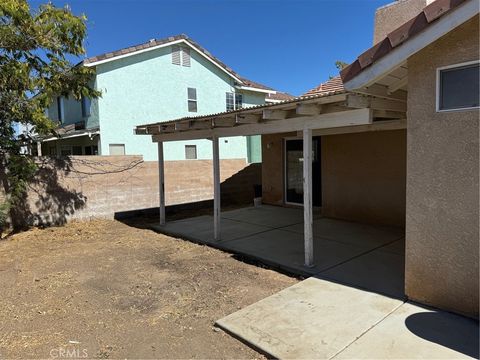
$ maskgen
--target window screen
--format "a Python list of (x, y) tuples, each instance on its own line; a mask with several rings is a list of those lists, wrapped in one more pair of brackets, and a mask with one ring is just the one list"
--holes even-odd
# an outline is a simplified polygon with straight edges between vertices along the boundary
[(439, 106), (439, 110), (446, 110), (479, 107), (479, 88), (480, 84), (479, 79), (479, 64), (458, 67), (440, 70), (439, 77), (439, 97), (438, 102)]
[(197, 93), (195, 88), (187, 88), (188, 106), (188, 111), (191, 112), (197, 112)]
[(241, 109), (243, 106), (243, 98), (242, 94), (235, 94), (235, 109)]
[(226, 110), (229, 111), (240, 109), (243, 107), (243, 95), (229, 92), (227, 92), (226, 95)]
[(227, 92), (226, 95), (226, 109), (227, 111), (231, 111), (235, 109), (234, 98), (234, 97), (233, 93)]
[(188, 159), (197, 159), (197, 149), (196, 145), (185, 145), (185, 158)]
[(109, 154), (112, 155), (125, 155), (125, 145), (123, 144), (109, 144)]

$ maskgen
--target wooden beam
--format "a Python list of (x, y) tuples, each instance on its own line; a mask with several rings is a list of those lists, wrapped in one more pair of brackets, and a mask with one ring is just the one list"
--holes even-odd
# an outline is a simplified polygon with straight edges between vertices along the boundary
[(304, 200), (303, 204), (304, 214), (304, 246), (305, 266), (310, 267), (314, 266), (313, 245), (313, 196), (312, 192), (313, 188), (312, 183), (312, 129), (303, 129), (303, 190)]
[(252, 114), (237, 114), (236, 117), (236, 123), (239, 124), (247, 124), (258, 123), (260, 120), (261, 119), (260, 115)]
[(265, 120), (281, 120), (286, 118), (287, 116), (287, 111), (281, 110), (275, 110), (265, 109), (267, 110), (263, 110), (263, 113), (262, 118)]
[(408, 76), (405, 76), (405, 77), (399, 80), (395, 83), (389, 86), (388, 88), (388, 92), (390, 93), (394, 93), (404, 87), (408, 84)]
[(321, 110), (321, 105), (312, 104), (308, 104), (298, 103), (296, 107), (295, 111), (297, 115), (316, 115), (320, 114)]
[(160, 225), (165, 225), (166, 221), (165, 212), (165, 197), (164, 174), (164, 159), (163, 142), (158, 142), (158, 163), (159, 185), (159, 217)]
[(372, 123), (373, 113), (371, 109), (357, 109), (312, 116), (306, 116), (295, 118), (250, 124), (239, 125), (229, 128), (219, 128), (199, 130), (193, 130), (168, 134), (163, 134), (155, 135), (151, 138), (154, 142), (161, 141), (168, 141), (187, 140), (211, 138), (215, 135), (219, 137), (254, 135), (298, 131), (306, 128), (315, 129), (320, 129), (359, 125), (363, 125)]
[(373, 116), (375, 121), (375, 118), (392, 119), (405, 119), (406, 117), (406, 113), (404, 112), (391, 111), (383, 110), (373, 110)]
[(212, 120), (192, 120), (191, 123), (191, 129), (196, 129), (194, 130), (203, 129), (208, 129), (212, 128)]
[(190, 121), (184, 121), (180, 122), (176, 122), (175, 125), (175, 131), (180, 131), (189, 130), (190, 128)]
[(358, 133), (374, 131), (379, 131), (398, 130), (407, 128), (407, 122), (405, 118), (400, 120), (394, 120), (376, 121), (371, 124), (365, 125), (361, 125), (341, 127), (325, 129), (313, 129), (313, 136), (322, 136), (343, 134), (354, 133)]
[(213, 126), (216, 127), (231, 127), (235, 125), (236, 123), (236, 118), (234, 117), (226, 117), (222, 118), (215, 118), (213, 121)]
[(346, 106), (352, 108), (369, 108), (377, 110), (395, 111), (402, 112), (406, 112), (407, 108), (406, 102), (395, 100), (381, 98), (371, 97), (364, 96), (356, 94), (348, 94), (346, 102)]
[(407, 92), (402, 90), (398, 90), (394, 92), (390, 92), (387, 86), (377, 84), (373, 84), (367, 88), (363, 88), (361, 89), (355, 90), (355, 93), (359, 93), (361, 94), (374, 96), (387, 99), (403, 101), (407, 102)]
[(220, 238), (220, 204), (220, 173), (219, 150), (219, 145), (218, 136), (213, 136), (212, 139), (213, 161), (213, 174), (214, 196), (214, 240), (219, 242)]

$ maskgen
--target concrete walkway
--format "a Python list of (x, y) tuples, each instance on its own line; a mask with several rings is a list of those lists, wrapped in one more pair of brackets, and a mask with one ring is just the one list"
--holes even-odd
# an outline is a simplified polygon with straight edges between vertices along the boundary
[(403, 229), (388, 227), (374, 226), (324, 218), (318, 215), (314, 216), (314, 245), (315, 267), (304, 267), (303, 209), (262, 205), (256, 208), (252, 207), (223, 212), (221, 224), (221, 241), (213, 241), (213, 216), (201, 216), (167, 223), (165, 226), (153, 225), (154, 229), (160, 232), (208, 245), (237, 254), (243, 255), (271, 266), (295, 274), (307, 276), (313, 275), (337, 282), (403, 299), (404, 271), (404, 238)]
[(448, 359), (470, 358), (478, 356), (478, 323), (472, 320), (444, 312), (427, 309), (396, 299), (311, 277), (306, 280), (217, 321), (217, 325), (236, 337), (274, 358), (335, 359)]

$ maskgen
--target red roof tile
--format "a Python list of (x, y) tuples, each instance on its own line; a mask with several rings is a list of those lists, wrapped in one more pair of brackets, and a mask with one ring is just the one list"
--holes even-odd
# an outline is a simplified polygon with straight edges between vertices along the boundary
[(222, 68), (233, 76), (242, 81), (244, 86), (253, 87), (265, 90), (275, 90), (257, 82), (252, 81), (241, 76), (211, 54), (205, 49), (186, 35), (184, 34), (179, 35), (171, 36), (167, 38), (159, 39), (153, 39), (148, 42), (106, 53), (84, 59), (82, 64), (91, 64), (96, 62), (134, 53), (138, 51), (180, 40), (185, 40), (197, 50), (219, 65)]
[(316, 95), (325, 94), (338, 91), (343, 91), (344, 89), (342, 80), (340, 76), (335, 76), (315, 88), (308, 91), (304, 94), (301, 96), (305, 96)]
[(390, 33), (381, 41), (377, 44), (360, 55), (355, 61), (340, 72), (343, 82), (349, 82), (366, 68), (374, 63), (394, 49), (410, 39), (423, 30), (435, 21), (467, 0), (436, 0), (424, 8), (422, 12)]

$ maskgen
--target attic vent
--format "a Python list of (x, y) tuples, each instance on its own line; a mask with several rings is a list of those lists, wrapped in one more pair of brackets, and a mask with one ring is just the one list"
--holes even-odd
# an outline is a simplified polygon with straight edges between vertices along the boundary
[(181, 65), (180, 51), (181, 51), (180, 47), (177, 45), (173, 45), (172, 48), (172, 64), (179, 65)]
[(188, 48), (182, 48), (182, 65), (187, 67), (191, 67), (190, 49)]

